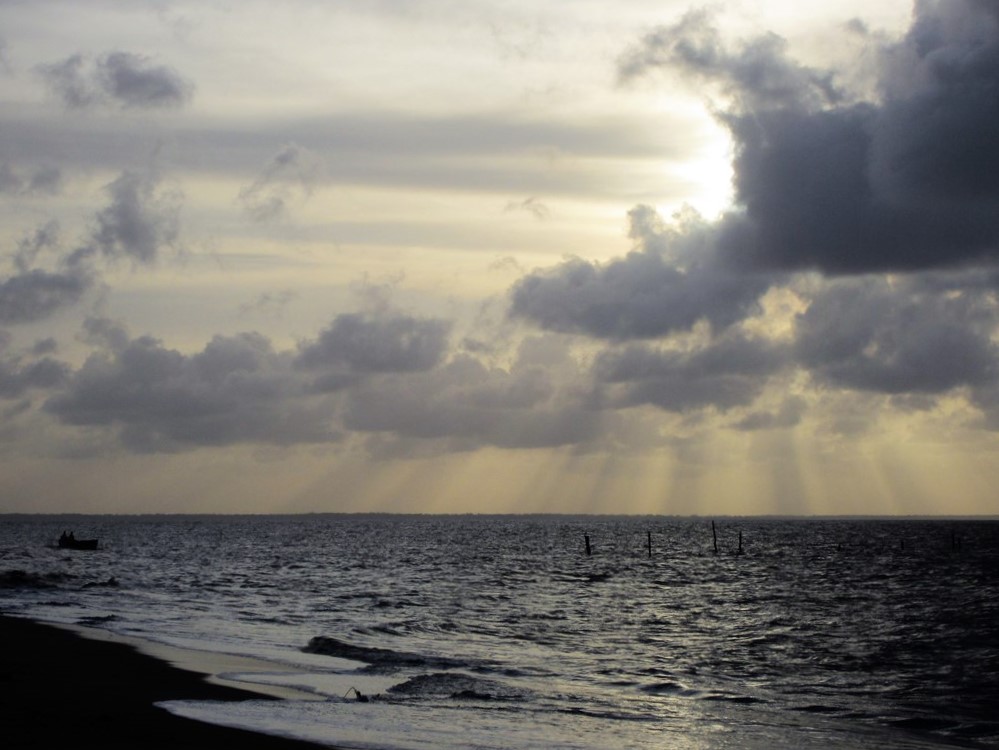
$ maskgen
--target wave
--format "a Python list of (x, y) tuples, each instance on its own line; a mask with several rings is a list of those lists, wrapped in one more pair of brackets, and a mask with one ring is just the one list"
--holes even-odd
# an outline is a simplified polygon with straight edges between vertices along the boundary
[(422, 700), (439, 700), (443, 699), (467, 701), (527, 701), (534, 695), (527, 689), (514, 687), (498, 681), (473, 676), (459, 672), (437, 672), (429, 674), (421, 674), (388, 689), (386, 698), (400, 698)]
[(642, 692), (653, 695), (674, 695), (684, 697), (696, 697), (701, 695), (701, 691), (691, 688), (685, 686), (680, 683), (671, 681), (666, 681), (653, 684), (645, 685), (639, 688)]
[(71, 579), (68, 575), (60, 573), (51, 573), (45, 574), (31, 573), (21, 569), (11, 569), (0, 573), (0, 589), (48, 589), (55, 588)]
[(366, 671), (393, 671), (403, 668), (433, 668), (442, 669), (466, 667), (470, 666), (468, 662), (448, 657), (425, 655), (376, 647), (355, 645), (327, 636), (315, 636), (301, 650), (306, 653), (319, 654), (366, 663)]

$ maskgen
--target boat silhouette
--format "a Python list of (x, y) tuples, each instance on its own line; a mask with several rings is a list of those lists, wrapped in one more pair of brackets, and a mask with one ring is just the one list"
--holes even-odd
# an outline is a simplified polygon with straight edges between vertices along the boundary
[(99, 548), (98, 539), (76, 539), (73, 532), (67, 533), (63, 532), (58, 541), (59, 548), (79, 550), (95, 550)]

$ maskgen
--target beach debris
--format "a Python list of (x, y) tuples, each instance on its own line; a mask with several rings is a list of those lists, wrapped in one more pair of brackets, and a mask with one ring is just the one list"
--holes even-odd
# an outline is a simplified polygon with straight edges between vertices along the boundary
[(357, 702), (361, 702), (366, 703), (370, 701), (370, 698), (362, 693), (354, 687), (350, 687), (344, 695), (345, 700), (352, 691)]

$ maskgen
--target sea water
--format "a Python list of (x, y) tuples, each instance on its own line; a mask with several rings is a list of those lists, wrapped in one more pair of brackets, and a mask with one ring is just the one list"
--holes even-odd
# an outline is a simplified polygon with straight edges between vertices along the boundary
[[(170, 701), (164, 707), (183, 716), (349, 748), (858, 748), (999, 747), (999, 522), (986, 520), (716, 519), (651, 517), (310, 515), (306, 516), (0, 516), (0, 612), (57, 623), (85, 625), (201, 653), (252, 656), (272, 665), (225, 676), (243, 683), (297, 688), (300, 698), (229, 703)], [(99, 551), (66, 551), (54, 545), (62, 530), (101, 540)]]

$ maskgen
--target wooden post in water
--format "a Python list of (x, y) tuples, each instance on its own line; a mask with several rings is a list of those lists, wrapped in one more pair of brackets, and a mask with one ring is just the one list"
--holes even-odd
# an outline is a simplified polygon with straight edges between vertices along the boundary
[(718, 550), (716, 529), (714, 519), (711, 523), (712, 524), (713, 544), (713, 548), (714, 554), (718, 554)]
[(738, 539), (739, 539), (739, 543), (738, 550), (737, 554), (742, 555), (743, 553), (743, 545), (742, 532), (740, 529)]
[(585, 552), (587, 556), (591, 556), (591, 550), (590, 539), (588, 534), (584, 534)]
[(651, 531), (648, 531), (647, 534), (648, 556), (650, 559), (652, 556), (652, 542)]

